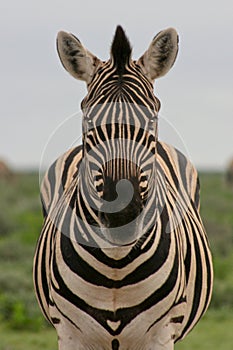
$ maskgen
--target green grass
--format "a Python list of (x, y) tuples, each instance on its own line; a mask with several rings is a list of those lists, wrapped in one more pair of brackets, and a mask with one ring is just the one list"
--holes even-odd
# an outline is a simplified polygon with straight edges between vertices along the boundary
[(176, 344), (175, 350), (192, 350), (196, 349), (201, 350), (232, 350), (233, 346), (233, 310), (217, 310), (219, 311), (210, 310), (203, 318), (187, 337), (182, 341)]
[[(216, 311), (212, 310), (207, 313), (191, 333), (182, 341), (175, 345), (175, 350), (232, 350), (233, 342), (233, 310), (226, 310)], [(3, 325), (0, 325), (0, 350), (58, 350), (56, 334), (55, 330), (51, 327), (42, 327), (40, 331), (23, 331), (25, 330), (18, 331), (12, 330)]]
[(229, 254), (232, 254), (233, 248), (233, 187), (229, 187), (226, 183), (224, 174), (218, 173), (200, 173), (201, 195), (201, 213), (210, 241), (212, 250), (214, 255), (217, 256), (223, 257)]
[(42, 328), (40, 332), (39, 331), (35, 332), (31, 332), (23, 330), (19, 331), (14, 331), (8, 328), (4, 325), (0, 325), (0, 350), (57, 350), (58, 348), (57, 344), (56, 333), (54, 329), (50, 328)]
[[(39, 183), (37, 174), (16, 174), (14, 178), (8, 181), (0, 179), (0, 350), (53, 350), (57, 349), (56, 331), (46, 324), (37, 304), (34, 293), (32, 279), (32, 261), (37, 239), (41, 228), (42, 222), (41, 208), (39, 198)], [(215, 275), (213, 296), (210, 309), (187, 338), (176, 345), (174, 350), (194, 349), (229, 350), (233, 348), (233, 188), (227, 186), (223, 174), (203, 173), (200, 175), (201, 189), (201, 214), (210, 242), (213, 254)]]

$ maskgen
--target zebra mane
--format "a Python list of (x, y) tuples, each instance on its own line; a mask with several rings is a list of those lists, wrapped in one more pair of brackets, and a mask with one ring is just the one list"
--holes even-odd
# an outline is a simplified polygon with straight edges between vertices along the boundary
[(114, 38), (112, 43), (111, 50), (111, 54), (113, 58), (113, 60), (117, 70), (117, 72), (120, 76), (124, 73), (125, 67), (125, 66), (129, 61), (131, 55), (132, 49), (129, 41), (125, 34), (125, 33), (121, 26), (117, 26)]

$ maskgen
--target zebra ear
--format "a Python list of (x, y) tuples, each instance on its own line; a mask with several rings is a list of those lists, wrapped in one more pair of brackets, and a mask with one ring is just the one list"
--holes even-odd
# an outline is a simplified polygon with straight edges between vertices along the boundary
[(90, 82), (97, 67), (102, 62), (98, 58), (88, 51), (74, 35), (67, 33), (63, 31), (60, 31), (57, 36), (57, 49), (61, 62), (64, 67), (74, 78), (86, 81), (87, 85)]
[(174, 64), (178, 51), (178, 35), (175, 29), (171, 28), (162, 31), (157, 34), (154, 38), (148, 49), (144, 54), (137, 62), (142, 68), (144, 73), (152, 82), (156, 79), (166, 74)]

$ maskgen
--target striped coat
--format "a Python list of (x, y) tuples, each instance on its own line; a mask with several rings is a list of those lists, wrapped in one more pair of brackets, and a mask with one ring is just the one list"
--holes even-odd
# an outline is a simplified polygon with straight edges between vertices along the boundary
[[(152, 195), (148, 195), (140, 228), (142, 232), (132, 243), (114, 244), (100, 234), (101, 218), (86, 198), (82, 189), (89, 175), (81, 176), (81, 169), (86, 150), (81, 146), (73, 148), (60, 157), (49, 169), (44, 178), (41, 189), (44, 217), (43, 229), (38, 242), (34, 262), (34, 279), (36, 295), (43, 313), (56, 329), (59, 337), (59, 350), (90, 349), (144, 349), (171, 350), (175, 342), (183, 338), (195, 325), (206, 310), (210, 301), (212, 289), (212, 264), (208, 241), (199, 213), (199, 184), (196, 170), (185, 156), (173, 147), (157, 140), (155, 144), (156, 172), (156, 180), (151, 191)], [(119, 35), (124, 35), (118, 27), (113, 44), (119, 49)], [(99, 189), (103, 195), (105, 181)], [(132, 198), (133, 204), (138, 203), (138, 197)], [(78, 74), (76, 66), (72, 75)], [(145, 180), (140, 178), (142, 188)], [(89, 141), (93, 143), (93, 133)], [(84, 77), (89, 86), (88, 77)], [(140, 193), (148, 193), (142, 189)], [(94, 93), (90, 90), (89, 95)], [(67, 69), (66, 60), (64, 64)]]

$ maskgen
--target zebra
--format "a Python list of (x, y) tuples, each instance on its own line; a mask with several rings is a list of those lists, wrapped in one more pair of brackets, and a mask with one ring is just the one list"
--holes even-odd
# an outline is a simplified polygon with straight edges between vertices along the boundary
[(178, 34), (174, 28), (164, 29), (156, 35), (143, 55), (137, 60), (132, 59), (132, 50), (130, 42), (121, 26), (117, 26), (111, 47), (109, 60), (102, 61), (85, 48), (73, 34), (60, 31), (57, 37), (57, 49), (62, 65), (74, 78), (85, 81), (87, 86), (87, 95), (81, 103), (83, 136), (81, 145), (69, 149), (52, 164), (45, 175), (41, 187), (41, 193), (44, 222), (35, 252), (33, 270), (35, 291), (42, 313), (57, 331), (59, 350), (95, 349), (108, 350), (143, 349), (169, 350), (174, 349), (174, 344), (186, 336), (206, 311), (211, 299), (213, 279), (212, 259), (208, 239), (200, 215), (199, 183), (197, 171), (191, 163), (180, 151), (158, 139), (158, 117), (160, 102), (153, 92), (155, 79), (165, 75), (174, 64), (178, 50)]

